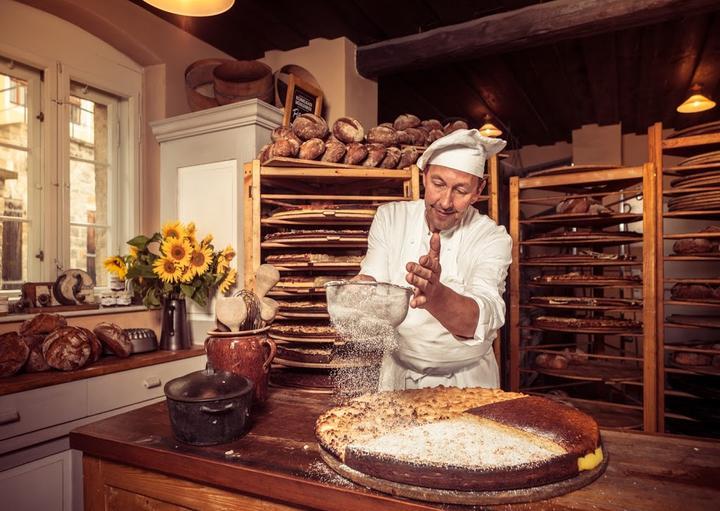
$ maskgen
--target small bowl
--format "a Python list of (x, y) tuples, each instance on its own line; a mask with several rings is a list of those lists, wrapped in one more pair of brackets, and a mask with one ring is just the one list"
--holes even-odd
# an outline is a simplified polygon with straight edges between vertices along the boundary
[(407, 315), (410, 300), (413, 295), (413, 288), (387, 283), (368, 281), (346, 281), (332, 281), (325, 284), (328, 313), (334, 322), (353, 316), (359, 318), (363, 316), (389, 323), (392, 327), (396, 327), (402, 323)]

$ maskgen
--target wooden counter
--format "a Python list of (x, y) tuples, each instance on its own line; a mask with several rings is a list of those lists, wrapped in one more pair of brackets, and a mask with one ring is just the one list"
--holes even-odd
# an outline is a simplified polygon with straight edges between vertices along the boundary
[[(155, 404), (79, 428), (71, 433), (71, 447), (84, 451), (85, 509), (239, 509), (252, 510), (301, 509), (383, 511), (400, 510), (456, 510), (477, 508), (429, 504), (386, 495), (360, 487), (336, 475), (320, 460), (313, 432), (315, 419), (331, 405), (329, 396), (274, 389), (264, 409), (256, 411), (251, 431), (237, 442), (214, 447), (194, 447), (178, 443), (173, 438), (165, 403)], [(602, 477), (587, 487), (567, 495), (538, 503), (496, 507), (492, 509), (552, 510), (692, 510), (715, 509), (720, 499), (720, 442), (603, 430), (604, 445), (610, 456), (609, 467)]]

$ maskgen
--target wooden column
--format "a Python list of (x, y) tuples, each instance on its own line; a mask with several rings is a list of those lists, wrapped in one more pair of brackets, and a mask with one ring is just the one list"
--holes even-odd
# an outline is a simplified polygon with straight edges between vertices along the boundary
[(657, 197), (656, 193), (657, 183), (656, 167), (654, 163), (650, 162), (643, 165), (643, 416), (644, 432), (657, 432), (658, 366), (657, 311), (657, 293), (662, 294), (662, 282), (658, 288), (656, 277), (658, 264), (657, 259), (659, 253), (662, 260), (662, 250), (657, 251), (658, 239), (656, 235), (657, 215)]
[(515, 176), (510, 178), (509, 200), (510, 212), (509, 222), (510, 226), (510, 235), (512, 239), (512, 260), (510, 268), (510, 321), (509, 325), (510, 333), (509, 365), (510, 371), (509, 390), (518, 391), (520, 384), (520, 297), (520, 230), (519, 177)]

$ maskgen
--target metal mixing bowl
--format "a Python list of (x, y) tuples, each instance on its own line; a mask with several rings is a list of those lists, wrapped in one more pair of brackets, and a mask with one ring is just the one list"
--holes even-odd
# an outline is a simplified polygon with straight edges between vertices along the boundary
[(410, 299), (413, 294), (412, 288), (386, 283), (382, 283), (371, 281), (346, 281), (332, 281), (325, 284), (328, 312), (332, 321), (337, 323), (352, 317), (359, 321), (364, 318), (389, 324), (394, 328), (401, 324), (407, 315)]

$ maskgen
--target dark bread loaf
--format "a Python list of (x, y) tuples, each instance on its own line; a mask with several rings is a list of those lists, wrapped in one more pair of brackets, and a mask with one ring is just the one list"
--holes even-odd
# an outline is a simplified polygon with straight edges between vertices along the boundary
[(270, 151), (272, 147), (272, 144), (265, 144), (260, 150), (257, 155), (256, 158), (258, 160), (262, 163), (270, 159)]
[(673, 245), (673, 251), (677, 254), (683, 255), (707, 253), (712, 252), (714, 247), (712, 241), (707, 238), (691, 238), (687, 239), (683, 239), (676, 241)]
[(348, 144), (346, 153), (344, 159), (344, 163), (354, 165), (359, 165), (365, 160), (368, 155), (368, 150), (365, 145), (361, 143), (355, 142)]
[(396, 130), (397, 145), (413, 145), (413, 136), (405, 130)]
[(298, 146), (302, 143), (300, 140), (294, 133), (291, 128), (285, 127), (276, 127), (271, 133), (271, 138), (272, 142), (276, 142), (279, 140), (287, 139), (296, 141)]
[(365, 136), (365, 132), (361, 123), (356, 119), (348, 117), (341, 117), (334, 122), (332, 129), (333, 136), (342, 142), (349, 144), (355, 142), (357, 143), (362, 142)]
[(394, 124), (389, 122), (385, 122), (378, 125), (380, 127), (385, 127), (395, 129), (393, 125)]
[(292, 125), (292, 132), (301, 140), (308, 140), (312, 138), (319, 138), (324, 140), (328, 133), (328, 126), (326, 122), (323, 118), (313, 114), (305, 113), (295, 118)]
[(91, 353), (91, 343), (78, 327), (70, 326), (65, 326), (55, 330), (46, 337), (42, 345), (42, 353), (45, 360), (50, 367), (65, 371), (69, 371), (78, 369), (84, 366), (87, 362)]
[(23, 340), (30, 350), (28, 358), (25, 365), (25, 371), (29, 373), (34, 372), (41, 372), (49, 370), (50, 367), (45, 360), (42, 353), (42, 345), (46, 336), (42, 335), (26, 335), (22, 337)]
[(10, 332), (0, 335), (0, 377), (5, 377), (14, 375), (22, 369), (26, 362), (30, 353), (30, 349), (17, 332)]
[(426, 130), (430, 132), (433, 130), (438, 130), (442, 131), (443, 130), (443, 126), (441, 122), (439, 120), (435, 119), (426, 119), (428, 120), (423, 120), (421, 123), (421, 127), (425, 128)]
[(386, 152), (386, 147), (382, 144), (376, 143), (372, 143), (366, 145), (368, 152), (367, 157), (363, 163), (363, 166), (370, 167), (378, 167), (381, 162), (385, 156)]
[(325, 143), (319, 138), (312, 138), (302, 143), (299, 150), (298, 156), (300, 159), (311, 160), (315, 160), (321, 157), (326, 149)]
[(388, 147), (386, 151), (385, 155), (382, 161), (379, 166), (382, 168), (393, 169), (397, 167), (400, 161), (401, 154), (401, 150), (396, 147)]
[(421, 124), (420, 119), (416, 116), (412, 114), (401, 114), (394, 120), (393, 127), (397, 130), (405, 130), (408, 128), (415, 128)]
[(297, 156), (300, 146), (301, 145), (294, 140), (290, 139), (280, 139), (272, 144), (269, 151), (269, 157), (289, 157), (293, 158)]
[(397, 168), (404, 168), (408, 167), (416, 162), (420, 155), (419, 151), (414, 147), (410, 146), (406, 146), (401, 149), (401, 154), (400, 161)]
[(417, 128), (407, 128), (405, 131), (412, 141), (411, 143), (412, 145), (423, 146), (427, 144), (427, 135), (425, 131), (421, 129)]
[(449, 122), (444, 126), (443, 130), (446, 135), (460, 129), (468, 129), (468, 125), (466, 121), (462, 120), (454, 120), (456, 121)]
[(333, 137), (331, 137), (325, 145), (325, 151), (322, 157), (322, 161), (337, 163), (342, 161), (344, 157), (346, 152), (346, 145)]
[(376, 143), (388, 146), (396, 145), (398, 142), (396, 131), (390, 127), (378, 126), (369, 130), (367, 137), (368, 143)]
[(82, 327), (78, 327), (82, 333), (87, 337), (90, 343), (91, 347), (91, 353), (89, 358), (88, 363), (92, 363), (97, 361), (101, 358), (103, 349), (102, 345), (100, 341), (96, 335), (90, 330), (86, 328)]
[(118, 325), (111, 323), (99, 323), (93, 330), (103, 345), (108, 347), (116, 356), (124, 358), (129, 356), (132, 351), (132, 344), (126, 332)]
[(57, 314), (40, 313), (22, 323), (19, 329), (20, 335), (27, 335), (46, 334), (60, 327), (66, 326), (67, 322), (65, 318)]
[(427, 138), (427, 143), (430, 144), (437, 140), (441, 138), (445, 135), (442, 129), (434, 129), (430, 130), (426, 138)]
[(710, 286), (702, 284), (692, 284), (676, 283), (671, 289), (671, 298), (676, 300), (689, 299), (714, 299), (715, 290)]

